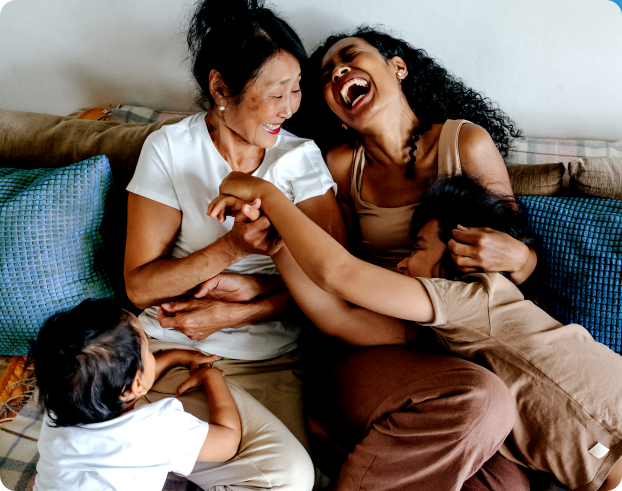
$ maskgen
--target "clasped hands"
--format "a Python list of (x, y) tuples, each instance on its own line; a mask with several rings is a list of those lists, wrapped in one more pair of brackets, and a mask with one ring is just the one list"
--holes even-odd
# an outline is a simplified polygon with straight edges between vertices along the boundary
[[(464, 273), (481, 272), (494, 272), (505, 271), (511, 273), (520, 271), (527, 263), (531, 253), (529, 248), (521, 242), (506, 234), (487, 227), (466, 227), (459, 225), (452, 232), (453, 237), (448, 243), (448, 248), (452, 254), (452, 258), (458, 269)], [(220, 195), (210, 203), (207, 213), (222, 222), (228, 214), (237, 211), (242, 211), (246, 217), (260, 217), (261, 198), (270, 190), (274, 191), (274, 185), (262, 179), (239, 172), (232, 172), (222, 182), (219, 189)]]
[[(158, 320), (162, 328), (172, 328), (182, 333), (192, 340), (202, 340), (224, 328), (237, 328), (248, 324), (252, 316), (259, 308), (253, 308), (252, 302), (259, 297), (285, 289), (280, 278), (267, 275), (249, 275), (221, 273), (200, 284), (192, 297), (163, 303), (158, 312)], [(230, 204), (226, 209), (223, 207), (219, 222), (225, 221), (226, 216), (233, 216), (235, 221), (231, 232), (225, 236), (233, 250), (242, 258), (249, 254), (258, 254), (273, 255), (281, 248), (282, 242), (267, 217), (261, 215), (259, 201), (249, 204), (240, 200), (229, 200)], [(220, 195), (215, 201), (222, 202)]]

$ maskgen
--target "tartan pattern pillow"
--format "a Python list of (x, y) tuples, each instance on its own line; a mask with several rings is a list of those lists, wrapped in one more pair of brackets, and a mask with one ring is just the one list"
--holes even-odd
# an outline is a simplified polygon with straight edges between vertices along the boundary
[(106, 156), (98, 156), (70, 166), (54, 169), (42, 169), (28, 170), (0, 168), (0, 354), (25, 356), (29, 351), (29, 340), (34, 339), (45, 320), (55, 312), (73, 307), (86, 298), (113, 297), (115, 293), (105, 267), (106, 260), (102, 230), (104, 211), (113, 202), (112, 175)]
[(566, 164), (581, 157), (622, 157), (622, 140), (614, 143), (605, 141), (592, 140), (548, 139), (525, 137), (527, 138), (513, 140), (512, 148), (505, 160), (506, 164), (513, 165), (555, 163), (562, 162)]
[(519, 198), (528, 220), (530, 231), (538, 241), (539, 268), (542, 272), (545, 285), (551, 292), (559, 320), (565, 324), (577, 323), (585, 327), (595, 339), (620, 354), (622, 350), (622, 201), (593, 198), (573, 198), (525, 196)]

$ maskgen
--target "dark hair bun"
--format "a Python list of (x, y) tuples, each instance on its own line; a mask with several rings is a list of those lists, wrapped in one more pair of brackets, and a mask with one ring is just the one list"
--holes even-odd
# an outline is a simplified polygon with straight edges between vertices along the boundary
[(286, 51), (292, 54), (303, 67), (306, 63), (307, 56), (301, 41), (290, 25), (280, 18), (260, 1), (234, 0), (203, 0), (198, 3), (189, 25), (187, 40), (192, 62), (192, 71), (200, 91), (198, 103), (206, 108), (214, 102), (209, 89), (209, 75), (212, 69), (218, 71), (225, 83), (227, 96), (235, 102), (244, 92), (248, 84), (258, 73), (263, 64), (280, 51)]

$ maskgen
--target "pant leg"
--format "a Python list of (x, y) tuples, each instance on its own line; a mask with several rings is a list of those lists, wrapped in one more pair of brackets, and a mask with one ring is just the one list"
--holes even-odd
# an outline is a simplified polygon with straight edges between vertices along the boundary
[(213, 365), (224, 371), (227, 379), (235, 382), (244, 389), (279, 419), (299, 441), (308, 452), (310, 452), (308, 432), (304, 416), (302, 370), (301, 363), (303, 354), (297, 349), (273, 359), (257, 361), (248, 361), (228, 359), (217, 360)]
[(358, 351), (339, 367), (335, 375), (327, 404), (334, 401), (335, 420), (332, 428), (354, 444), (341, 469), (337, 484), (337, 491), (363, 490), (384, 491), (412, 490), (423, 491), (457, 491), (488, 460), (493, 456), (511, 430), (515, 416), (514, 401), (503, 382), (491, 372), (470, 362), (440, 354), (426, 353), (403, 347), (376, 347)]
[[(198, 462), (188, 478), (203, 489), (213, 491), (272, 490), (285, 491), (310, 491), (314, 483), (314, 470), (308, 453), (281, 421), (274, 415), (234, 382), (226, 378), (239, 410), (242, 429), (242, 438), (238, 454), (232, 459), (223, 463), (202, 463)], [(163, 375), (154, 385), (152, 389), (136, 406), (156, 401), (166, 397), (173, 397), (179, 384), (189, 376), (189, 371), (184, 367), (175, 367)], [(209, 413), (204, 390), (194, 389), (187, 392), (179, 398), (186, 411), (205, 421), (208, 419)], [(157, 351), (168, 347), (158, 341), (150, 340), (150, 350)]]
[(479, 470), (464, 483), (461, 491), (531, 491), (531, 486), (529, 477), (523, 468), (517, 464), (508, 460), (496, 452)]

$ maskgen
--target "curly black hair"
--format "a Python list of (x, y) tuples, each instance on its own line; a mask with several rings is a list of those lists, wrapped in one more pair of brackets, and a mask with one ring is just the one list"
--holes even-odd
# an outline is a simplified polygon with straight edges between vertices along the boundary
[(337, 145), (348, 142), (354, 143), (355, 132), (342, 130), (340, 120), (331, 112), (323, 98), (322, 91), (318, 89), (321, 61), (329, 48), (342, 39), (349, 37), (361, 38), (376, 48), (387, 60), (399, 55), (407, 65), (409, 74), (402, 82), (402, 88), (410, 106), (420, 120), (420, 126), (407, 143), (410, 148), (411, 161), (407, 168), (407, 177), (414, 177), (414, 154), (419, 136), (430, 128), (432, 124), (443, 123), (448, 119), (466, 119), (481, 126), (488, 131), (503, 157), (507, 156), (513, 138), (522, 137), (521, 132), (505, 113), (490, 100), (469, 87), (462, 81), (447, 71), (440, 63), (429, 56), (424, 50), (415, 48), (405, 41), (390, 35), (380, 28), (363, 25), (353, 31), (330, 36), (312, 54), (309, 61), (310, 81), (303, 78), (304, 103), (301, 114), (296, 117), (294, 130), (300, 135), (314, 139), (325, 153)]

